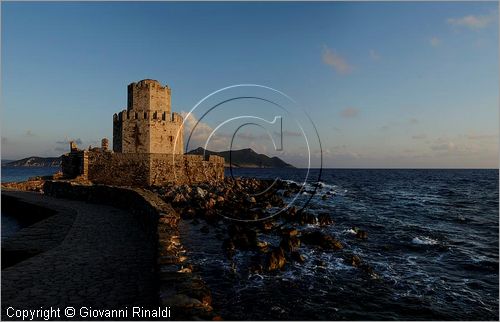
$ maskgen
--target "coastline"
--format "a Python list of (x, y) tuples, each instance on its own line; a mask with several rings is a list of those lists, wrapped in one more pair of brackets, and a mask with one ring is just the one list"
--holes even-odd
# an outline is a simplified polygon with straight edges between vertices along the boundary
[[(443, 197), (419, 206), (412, 195), (398, 187), (409, 178), (421, 178), (423, 188), (428, 195), (427, 177), (434, 177), (440, 172), (415, 170), (410, 172), (375, 170), (368, 171), (342, 172), (348, 176), (337, 178), (338, 187), (320, 182), (315, 185), (307, 184), (300, 195), (302, 199), (310, 197), (316, 187), (318, 191), (307, 211), (290, 210), (269, 220), (259, 220), (253, 223), (240, 224), (221, 215), (235, 219), (260, 219), (282, 203), (287, 203), (300, 188), (294, 181), (278, 182), (278, 186), (261, 199), (247, 195), (269, 183), (266, 179), (227, 179), (221, 185), (168, 186), (139, 189), (150, 196), (153, 204), (170, 208), (177, 215), (165, 219), (167, 232), (163, 261), (169, 265), (163, 277), (175, 288), (192, 287), (198, 291), (181, 291), (197, 302), (209, 304), (212, 310), (209, 317), (233, 320), (245, 317), (256, 319), (326, 319), (328, 314), (337, 319), (367, 319), (368, 313), (351, 310), (359, 300), (371, 310), (377, 310), (379, 303), (394, 303), (395, 309), (368, 315), (374, 318), (381, 318), (394, 311), (401, 317), (417, 316), (428, 319), (439, 318), (446, 319), (471, 316), (446, 310), (429, 310), (419, 313), (418, 309), (427, 302), (420, 295), (403, 297), (399, 292), (418, 291), (418, 288), (408, 288), (405, 284), (412, 283), (411, 274), (423, 273), (440, 268), (433, 266), (421, 267), (403, 262), (411, 256), (433, 260), (456, 254), (459, 249), (451, 238), (424, 228), (408, 228), (427, 223), (421, 221), (427, 214), (437, 210), (453, 196), (457, 196), (456, 208), (442, 208), (442, 212), (458, 208), (464, 214), (456, 217), (437, 214), (428, 223), (449, 223), (450, 228), (469, 230), (478, 227), (475, 207), (464, 213), (469, 201), (455, 191), (461, 191), (459, 186), (450, 189), (450, 177), (468, 186), (466, 179), (470, 177), (487, 179), (499, 174), (495, 171), (447, 171), (434, 189)], [(111, 200), (131, 209), (137, 206), (128, 206), (133, 198), (121, 188), (118, 197), (109, 191), (117, 187), (58, 181), (54, 194), (101, 204)], [(494, 258), (476, 259), (486, 250), (474, 248), (466, 250), (474, 255), (470, 263), (461, 256), (456, 259), (464, 265), (464, 273), (475, 278), (471, 283), (483, 283), (498, 270), (498, 263)], [(371, 212), (382, 206), (389, 210), (403, 203), (393, 204), (394, 198), (408, 198), (407, 217), (372, 216), (363, 211), (359, 204), (368, 204), (367, 210)], [(367, 190), (367, 178), (377, 179), (381, 175), (389, 177), (397, 175), (398, 180), (390, 184), (398, 189), (380, 190), (378, 183)], [(384, 268), (385, 263), (397, 269), (396, 262), (400, 257), (403, 261), (400, 268), (410, 273), (410, 280), (393, 279)], [(493, 305), (473, 311), (484, 316), (494, 316)], [(389, 220), (399, 220), (406, 217), (407, 224), (391, 226)], [(319, 303), (339, 303), (322, 311)], [(193, 312), (193, 306), (181, 310), (200, 317), (200, 312)], [(38, 189), (39, 183), (22, 183), (30, 189)], [(175, 298), (183, 305), (190, 302), (183, 296)], [(198, 277), (193, 280), (176, 279), (188, 275)], [(351, 174), (362, 176), (363, 180), (352, 180)], [(492, 191), (492, 186), (482, 184), (484, 191)], [(462, 246), (468, 235), (456, 241)], [(446, 279), (446, 272), (451, 266), (446, 266), (441, 269)], [(337, 211), (324, 207), (331, 203)], [(172, 318), (180, 314), (172, 309)], [(273, 172), (261, 170), (262, 176)], [(251, 175), (257, 172), (249, 170), (244, 174)], [(345, 185), (346, 180), (352, 181), (352, 186)], [(294, 302), (304, 298), (305, 304)], [(462, 296), (461, 301), (471, 301)], [(414, 211), (421, 211), (415, 218)]]

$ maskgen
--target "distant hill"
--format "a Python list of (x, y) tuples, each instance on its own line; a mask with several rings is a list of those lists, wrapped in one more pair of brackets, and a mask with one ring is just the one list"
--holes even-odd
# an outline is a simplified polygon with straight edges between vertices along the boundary
[[(249, 148), (248, 149), (234, 150), (231, 153), (231, 159), (233, 167), (248, 168), (293, 168), (293, 166), (276, 157), (269, 157), (263, 154), (259, 154)], [(61, 166), (61, 157), (39, 157), (33, 156), (19, 160), (6, 162), (7, 163), (2, 162), (2, 166), (11, 167), (57, 167)], [(225, 159), (225, 166), (229, 167), (230, 151), (217, 152), (206, 150), (205, 155), (219, 155)], [(187, 153), (188, 154), (199, 155), (203, 155), (204, 149), (200, 147)]]
[(2, 166), (13, 167), (59, 167), (61, 164), (61, 157), (39, 157), (34, 156), (26, 158), (20, 160), (7, 162), (8, 163), (3, 163)]
[(287, 163), (277, 157), (269, 157), (263, 154), (259, 154), (249, 148), (240, 150), (227, 151), (217, 152), (206, 150), (200, 147), (187, 153), (188, 154), (199, 155), (203, 155), (205, 150), (205, 155), (217, 155), (223, 157), (225, 160), (225, 166), (228, 167), (229, 166), (230, 154), (231, 152), (231, 162), (233, 167), (248, 168), (294, 168), (294, 166)]

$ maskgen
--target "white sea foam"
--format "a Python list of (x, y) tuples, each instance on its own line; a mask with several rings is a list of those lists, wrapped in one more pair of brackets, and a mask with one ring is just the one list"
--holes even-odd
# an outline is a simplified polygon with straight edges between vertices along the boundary
[(347, 230), (343, 230), (343, 233), (351, 234), (356, 235), (356, 231), (352, 229), (345, 229)]
[(423, 236), (413, 237), (412, 242), (413, 244), (424, 245), (435, 245), (439, 243), (437, 240), (427, 237)]

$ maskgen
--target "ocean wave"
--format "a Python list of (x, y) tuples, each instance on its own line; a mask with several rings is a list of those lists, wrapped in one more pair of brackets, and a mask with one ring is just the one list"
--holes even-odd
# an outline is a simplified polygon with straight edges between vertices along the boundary
[(353, 229), (346, 229), (342, 231), (343, 233), (347, 234), (351, 234), (356, 235), (356, 231)]
[(439, 244), (439, 241), (436, 240), (429, 237), (423, 236), (413, 237), (412, 242), (413, 244), (422, 245), (434, 245)]

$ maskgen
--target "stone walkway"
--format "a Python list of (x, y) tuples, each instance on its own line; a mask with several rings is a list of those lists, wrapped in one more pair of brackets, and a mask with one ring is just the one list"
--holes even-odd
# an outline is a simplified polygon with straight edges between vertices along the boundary
[[(38, 194), (25, 192), (2, 192), (29, 202), (66, 210), (24, 229), (19, 232), (32, 237), (23, 239), (39, 245), (43, 252), (2, 270), (1, 281), (2, 319), (10, 319), (5, 314), (9, 306), (19, 309), (59, 307), (63, 310), (66, 306), (114, 309), (134, 306), (157, 307), (157, 284), (154, 272), (156, 247), (149, 242), (137, 218), (129, 212), (112, 207), (49, 197)], [(5, 245), (13, 249), (17, 248), (13, 239), (10, 245), (6, 240)]]

